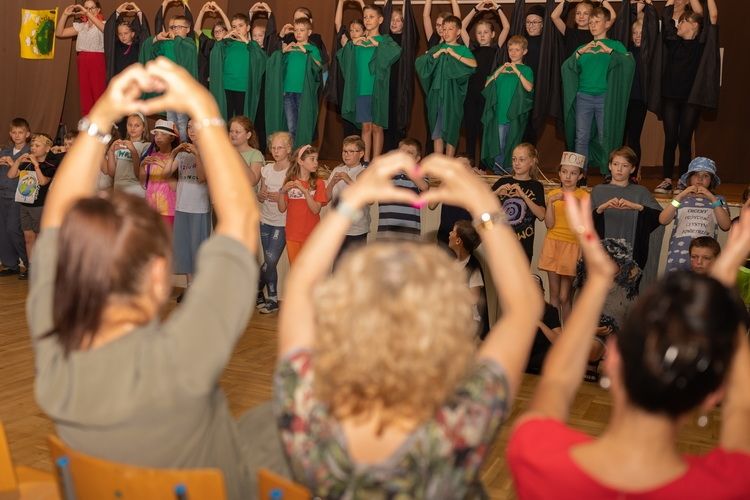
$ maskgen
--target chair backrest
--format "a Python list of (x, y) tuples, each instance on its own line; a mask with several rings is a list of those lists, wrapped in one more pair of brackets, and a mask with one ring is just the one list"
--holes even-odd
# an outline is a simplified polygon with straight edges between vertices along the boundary
[(17, 493), (18, 489), (18, 483), (12, 460), (8, 443), (2, 422), (0, 422), (0, 496), (11, 498), (11, 493)]
[(71, 449), (55, 436), (48, 436), (48, 443), (53, 463), (58, 471), (56, 475), (62, 498), (67, 500), (148, 499), (159, 500), (206, 499), (221, 500), (227, 498), (222, 473), (217, 469), (166, 469), (148, 468), (112, 462), (89, 456)]
[(261, 468), (258, 472), (258, 495), (259, 500), (275, 500), (279, 499), (288, 500), (312, 500), (312, 495), (308, 489), (265, 468)]

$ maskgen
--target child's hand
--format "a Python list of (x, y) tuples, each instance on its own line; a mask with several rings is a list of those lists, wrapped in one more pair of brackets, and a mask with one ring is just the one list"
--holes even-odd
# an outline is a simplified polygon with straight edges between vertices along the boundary
[(406, 173), (415, 183), (420, 177), (414, 159), (402, 152), (395, 151), (377, 157), (349, 188), (342, 192), (341, 199), (354, 208), (361, 208), (369, 204), (380, 201), (398, 202), (417, 205), (418, 196), (408, 189), (396, 187), (392, 181), (393, 177), (400, 173)]
[(694, 186), (694, 196), (699, 197), (707, 198), (712, 202), (716, 201), (716, 196), (703, 186)]
[(597, 47), (602, 50), (600, 50), (600, 51), (607, 54), (611, 54), (614, 50), (612, 49), (605, 44), (600, 40), (596, 40), (596, 47)]
[[(164, 109), (169, 109), (179, 113), (186, 113), (198, 121), (205, 119), (213, 120), (220, 116), (216, 103), (212, 95), (183, 68), (164, 57), (159, 57), (146, 65), (145, 70), (141, 67), (147, 78), (145, 91), (163, 93), (159, 96), (145, 101), (139, 101), (137, 110), (147, 116)], [(184, 97), (191, 96), (190, 100)]]
[(287, 53), (294, 49), (295, 42), (291, 42), (293, 43), (286, 44), (282, 43), (282, 53)]
[(69, 16), (79, 14), (85, 14), (86, 12), (81, 6), (77, 4), (73, 4), (66, 7), (63, 12), (64, 15)]
[(564, 196), (563, 192), (559, 192), (557, 193), (549, 196), (548, 201), (548, 203), (552, 203), (563, 200)]
[(506, 184), (501, 186), (493, 192), (498, 196), (502, 198), (510, 196), (509, 195), (509, 186)]
[(377, 47), (379, 44), (377, 40), (373, 36), (369, 36), (365, 39), (369, 41), (371, 45)]
[(286, 23), (282, 28), (280, 32), (280, 37), (284, 37), (288, 34), (293, 32), (294, 28), (292, 24)]
[(446, 52), (446, 49), (440, 49), (433, 54), (433, 58), (436, 59), (442, 55), (442, 54)]
[(10, 166), (12, 166), (13, 162), (10, 156), (2, 156), (4, 157), (0, 157), (0, 165), (4, 164)]

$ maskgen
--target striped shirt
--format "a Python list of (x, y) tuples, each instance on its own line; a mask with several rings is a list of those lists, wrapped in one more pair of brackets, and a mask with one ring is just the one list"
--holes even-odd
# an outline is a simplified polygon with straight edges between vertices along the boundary
[[(420, 209), (407, 204), (385, 203), (381, 203), (378, 208), (379, 212), (378, 229), (378, 239), (419, 240), (421, 237), (421, 218)], [(420, 191), (416, 184), (404, 174), (394, 177), (394, 185), (400, 188), (408, 189), (418, 194)]]

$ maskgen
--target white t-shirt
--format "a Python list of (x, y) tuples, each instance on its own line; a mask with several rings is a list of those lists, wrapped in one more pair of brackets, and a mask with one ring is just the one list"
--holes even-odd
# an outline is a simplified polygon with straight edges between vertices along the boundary
[(76, 52), (104, 52), (104, 34), (95, 25), (87, 23), (82, 23), (74, 22), (73, 27), (78, 33), (76, 40)]
[[(279, 192), (283, 185), (287, 172), (287, 168), (280, 171), (275, 170), (275, 163), (267, 163), (261, 169), (261, 182), (268, 192)], [(286, 213), (279, 212), (277, 202), (268, 200), (261, 203), (261, 212), (260, 217), (261, 223), (272, 226), (279, 227), (286, 227)]]
[[(362, 217), (357, 221), (352, 223), (346, 234), (352, 236), (356, 236), (368, 233), (370, 228), (370, 206), (362, 208)], [(326, 186), (327, 186), (336, 173), (341, 172), (346, 174), (354, 181), (366, 169), (360, 164), (353, 167), (349, 167), (345, 165), (341, 165), (334, 168), (329, 177)], [(331, 194), (331, 200), (337, 200), (343, 190), (349, 185), (343, 181), (339, 181), (333, 188)]]
[(201, 214), (210, 212), (210, 205), (207, 185), (199, 181), (197, 175), (196, 160), (195, 156), (187, 152), (181, 151), (176, 156), (174, 160), (178, 174), (178, 179), (176, 191), (176, 201), (175, 210), (179, 212)]
[[(115, 189), (139, 196), (145, 197), (145, 190), (136, 176), (133, 167), (132, 155), (129, 149), (118, 149), (113, 152), (115, 160), (115, 171), (113, 184)], [(145, 142), (136, 141), (132, 143), (140, 156), (150, 143)]]

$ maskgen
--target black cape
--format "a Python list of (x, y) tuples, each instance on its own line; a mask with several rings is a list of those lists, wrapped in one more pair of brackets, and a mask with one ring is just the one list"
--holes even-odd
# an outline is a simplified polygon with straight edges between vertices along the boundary
[[(118, 62), (122, 63), (121, 57), (126, 57), (119, 53), (118, 48), (119, 41), (117, 37), (117, 27), (119, 15), (115, 10), (106, 21), (103, 34), (104, 38), (104, 46), (106, 73), (106, 81), (109, 82), (111, 78), (117, 74), (117, 68), (123, 64), (117, 65)], [(151, 36), (149, 25), (146, 17), (141, 12), (140, 16), (136, 14), (130, 23), (132, 28), (135, 33), (135, 37), (132, 46), (132, 58), (125, 62), (137, 63), (139, 53), (140, 43)]]
[[(391, 78), (397, 78), (399, 92), (395, 94), (396, 104), (396, 125), (399, 130), (406, 130), (409, 125), (414, 94), (415, 78), (414, 60), (416, 59), (418, 44), (418, 30), (412, 7), (411, 0), (404, 0), (402, 7), (403, 23), (403, 28), (401, 36), (401, 56), (392, 71)], [(382, 32), (390, 35), (390, 23), (393, 10), (393, 0), (387, 0), (384, 6), (384, 21), (382, 25)], [(390, 99), (394, 99), (393, 93)]]

